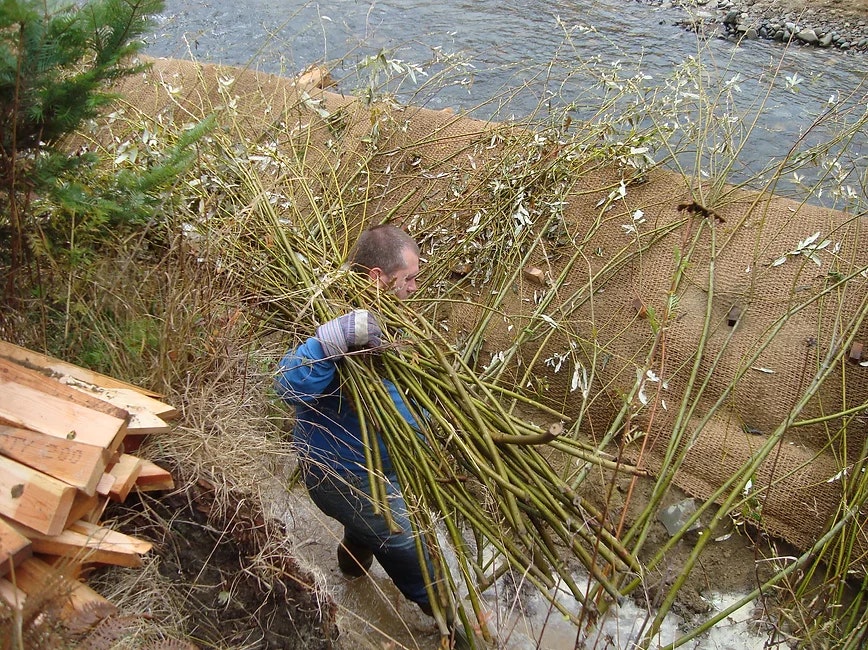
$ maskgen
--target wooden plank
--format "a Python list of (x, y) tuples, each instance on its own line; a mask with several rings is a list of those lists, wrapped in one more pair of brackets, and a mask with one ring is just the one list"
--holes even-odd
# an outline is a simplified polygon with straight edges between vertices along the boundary
[(88, 495), (82, 492), (78, 492), (67, 516), (66, 522), (66, 526), (72, 525), (75, 522), (82, 519), (90, 519), (94, 512), (98, 512), (101, 517), (107, 499), (99, 494), (92, 495)]
[(43, 373), (25, 367), (19, 364), (0, 357), (0, 376), (3, 380), (23, 385), (48, 394), (55, 397), (59, 397), (74, 403), (123, 420), (128, 418), (125, 410), (99, 397), (98, 395), (77, 390), (71, 386)]
[(64, 439), (23, 428), (0, 425), (0, 454), (61, 480), (89, 494), (93, 494), (108, 464), (109, 452), (101, 447)]
[(128, 426), (127, 433), (140, 436), (151, 435), (171, 433), (171, 428), (163, 419), (147, 410), (131, 407), (129, 411), (131, 418)]
[(70, 577), (71, 571), (63, 565), (53, 566), (34, 557), (23, 562), (15, 571), (16, 585), (29, 597), (39, 594), (45, 594), (47, 589), (55, 591), (63, 603), (61, 615), (72, 632), (84, 632), (104, 618), (117, 612), (117, 608), (110, 602), (85, 584)]
[(180, 418), (180, 412), (176, 407), (139, 392), (128, 389), (116, 389), (114, 392), (119, 396), (115, 401), (110, 401), (121, 408), (134, 407), (140, 407), (152, 413), (164, 421), (172, 421)]
[(80, 534), (86, 535), (91, 538), (98, 538), (101, 543), (116, 548), (116, 550), (128, 553), (135, 553), (141, 555), (147, 554), (153, 547), (152, 543), (104, 526), (98, 525), (83, 521), (80, 521), (75, 523), (67, 529)]
[(27, 349), (5, 341), (0, 340), (0, 356), (10, 360), (37, 368), (41, 368), (62, 375), (67, 375), (94, 385), (110, 388), (130, 389), (155, 398), (160, 398), (160, 394), (129, 383), (121, 381), (109, 376)]
[(17, 427), (29, 429), (59, 438), (113, 450), (119, 446), (125, 434), (128, 420), (119, 418), (21, 384), (0, 379), (0, 420)]
[(31, 541), (11, 524), (0, 518), (0, 577), (7, 575), (13, 567), (19, 565), (21, 562), (32, 554), (32, 550)]
[(146, 412), (157, 417), (164, 421), (178, 418), (179, 412), (175, 407), (136, 391), (128, 389), (111, 389), (91, 384), (67, 376), (59, 378), (60, 382), (70, 387), (109, 403), (123, 410), (134, 412)]
[(78, 491), (73, 487), (59, 480), (37, 471), (10, 459), (0, 456), (0, 513), (17, 522), (46, 534), (58, 534), (63, 530)]
[(9, 606), (15, 609), (22, 609), (26, 598), (26, 594), (9, 580), (0, 578), (0, 599), (4, 600)]
[[(104, 421), (106, 416), (117, 419), (122, 429), (129, 421), (131, 416), (128, 412), (94, 395), (73, 388), (41, 373), (24, 367), (8, 360), (0, 358), (0, 382), (7, 382), (16, 385), (16, 390), (8, 395), (5, 400), (10, 406), (14, 406), (16, 395), (19, 399), (23, 393), (34, 399), (38, 398), (55, 404), (66, 402), (76, 405), (77, 412), (84, 412), (78, 406), (101, 413)], [(120, 430), (116, 435), (113, 444), (115, 449), (122, 439)], [(4, 404), (4, 400), (0, 397), (0, 405)]]
[(73, 558), (82, 562), (108, 564), (129, 567), (139, 567), (142, 563), (141, 557), (152, 549), (152, 544), (120, 532), (85, 521), (79, 520), (58, 535), (50, 536), (18, 526), (16, 531), (30, 540), (34, 552), (55, 556)]
[(122, 502), (126, 499), (130, 491), (134, 486), (143, 466), (143, 462), (140, 458), (127, 454), (123, 454), (117, 463), (110, 468), (109, 473), (117, 479), (109, 491), (109, 498), (115, 501)]
[(137, 490), (144, 492), (175, 489), (174, 482), (170, 472), (160, 467), (154, 463), (142, 458), (142, 466), (138, 477), (135, 484)]

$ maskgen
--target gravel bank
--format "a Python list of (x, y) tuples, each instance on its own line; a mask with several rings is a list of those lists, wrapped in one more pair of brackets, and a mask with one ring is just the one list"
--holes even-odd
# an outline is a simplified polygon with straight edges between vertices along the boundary
[(682, 8), (685, 16), (676, 22), (686, 29), (710, 36), (733, 39), (766, 39), (797, 46), (831, 48), (858, 53), (868, 52), (868, 15), (862, 2), (843, 10), (829, 5), (802, 8), (798, 2), (774, 0), (637, 0), (662, 9)]

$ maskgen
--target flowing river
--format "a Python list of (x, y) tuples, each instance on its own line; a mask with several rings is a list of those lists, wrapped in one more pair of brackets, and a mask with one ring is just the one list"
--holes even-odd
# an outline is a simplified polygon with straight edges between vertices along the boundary
[[(217, 0), (168, 0), (146, 54), (253, 67), (267, 72), (292, 75), (317, 62), (327, 61), (344, 92), (358, 87), (360, 61), (381, 51), (405, 66), (419, 65), (414, 90), (402, 84), (403, 99), (434, 108), (450, 107), (487, 119), (521, 118), (572, 103), (593, 113), (595, 96), (587, 91), (595, 80), (589, 75), (618, 74), (623, 78), (641, 73), (645, 87), (661, 87), (673, 70), (691, 57), (703, 61), (711, 81), (708, 88), (734, 88), (732, 110), (746, 126), (756, 121), (732, 171), (731, 181), (757, 181), (765, 168), (779, 160), (808, 131), (817, 116), (834, 104), (850, 108), (848, 120), (865, 113), (868, 94), (866, 56), (832, 49), (789, 47), (763, 40), (732, 41), (715, 38), (701, 39), (676, 23), (692, 16), (682, 8), (658, 8), (630, 0), (557, 1), (553, 0), (418, 0), (294, 2), (287, 0), (250, 0), (240, 3)], [(837, 170), (838, 183), (863, 190), (868, 183), (868, 139), (864, 125), (850, 142)], [(830, 138), (835, 119), (809, 134), (809, 144)], [(775, 190), (788, 194), (788, 183), (782, 183)]]

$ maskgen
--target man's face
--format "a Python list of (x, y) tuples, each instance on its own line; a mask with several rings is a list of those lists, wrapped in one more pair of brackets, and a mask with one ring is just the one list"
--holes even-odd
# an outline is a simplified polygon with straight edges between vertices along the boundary
[(417, 289), (416, 280), (419, 273), (419, 255), (410, 249), (404, 249), (403, 253), (404, 265), (392, 274), (387, 274), (381, 271), (377, 277), (378, 282), (380, 287), (392, 291), (399, 299), (404, 300)]

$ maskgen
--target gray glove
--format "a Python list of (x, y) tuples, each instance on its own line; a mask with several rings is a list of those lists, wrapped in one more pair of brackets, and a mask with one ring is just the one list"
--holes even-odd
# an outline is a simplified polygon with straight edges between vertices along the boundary
[(316, 329), (316, 336), (328, 356), (340, 356), (354, 349), (374, 348), (381, 345), (383, 332), (376, 320), (368, 310), (358, 309), (327, 322)]

